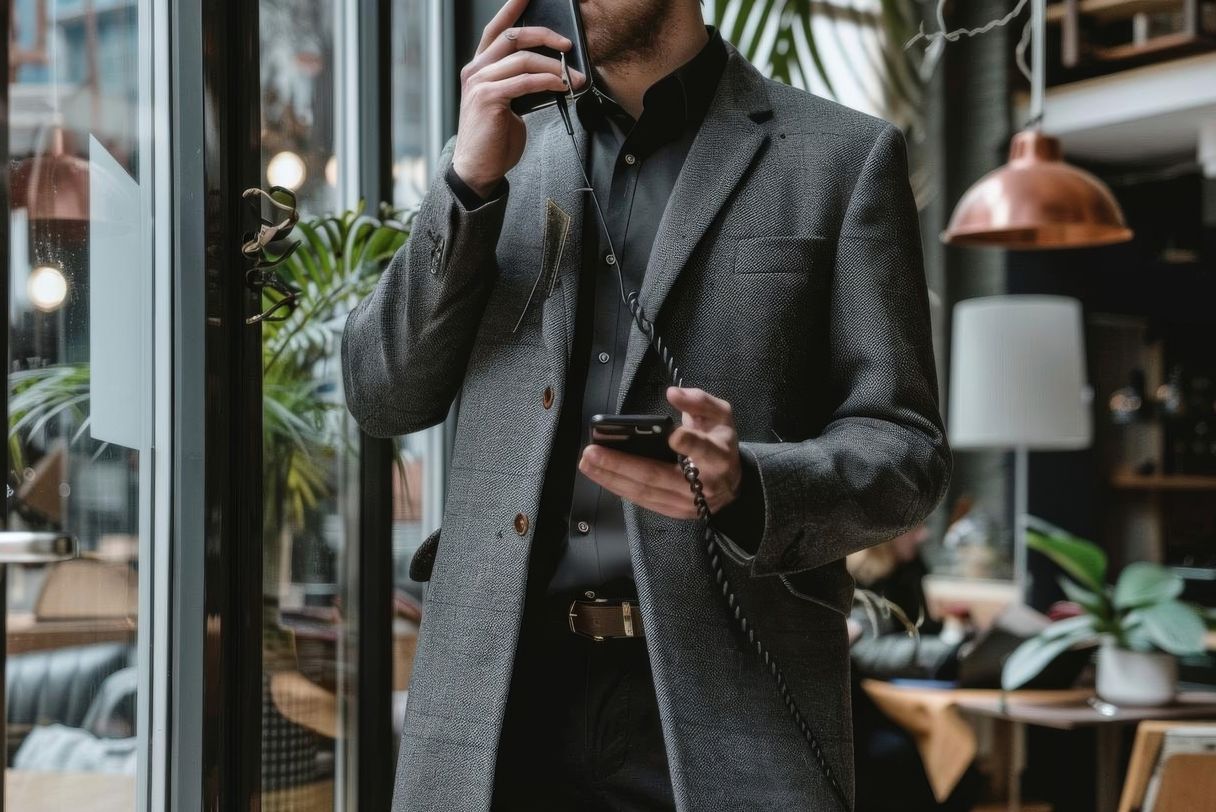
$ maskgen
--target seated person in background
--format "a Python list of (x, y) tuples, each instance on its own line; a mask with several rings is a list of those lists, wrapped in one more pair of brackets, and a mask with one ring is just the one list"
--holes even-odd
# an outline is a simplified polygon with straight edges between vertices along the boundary
[[(919, 555), (919, 547), (930, 535), (923, 524), (900, 537), (849, 556), (846, 563), (858, 586), (885, 599), (892, 607), (857, 608), (850, 620), (855, 755), (856, 785), (856, 812), (917, 812), (921, 810), (970, 810), (983, 782), (972, 767), (945, 803), (936, 802), (913, 738), (872, 703), (861, 686), (861, 680), (901, 678), (949, 680), (956, 676), (961, 634), (942, 636), (942, 624), (928, 618), (922, 580), (929, 572)], [(910, 635), (905, 626), (904, 618), (918, 627), (918, 634)]]
[[(848, 556), (847, 567), (859, 587), (884, 599), (890, 606), (859, 604), (848, 623), (853, 642), (851, 653), (854, 671), (863, 677), (884, 679), (897, 678), (949, 680), (957, 675), (957, 649), (961, 641), (955, 633), (942, 637), (942, 623), (926, 617), (926, 603), (922, 582), (929, 571), (919, 555), (919, 548), (930, 535), (923, 524), (894, 539)], [(909, 634), (907, 626), (909, 622), (917, 627), (918, 635)]]

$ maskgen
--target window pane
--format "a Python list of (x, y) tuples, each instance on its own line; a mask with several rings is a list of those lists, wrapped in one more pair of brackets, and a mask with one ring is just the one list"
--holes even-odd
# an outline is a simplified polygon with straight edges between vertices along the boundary
[[(260, 0), (263, 187), (282, 186), (295, 190), (302, 219), (287, 239), (298, 244), (294, 255), (269, 271), (301, 296), (286, 321), (263, 321), (263, 485), (264, 491), (263, 588), (262, 810), (325, 810), (343, 808), (338, 794), (349, 739), (342, 699), (354, 678), (353, 651), (346, 608), (356, 605), (348, 591), (345, 567), (346, 527), (358, 505), (354, 458), (341, 391), (337, 337), (349, 303), (340, 291), (347, 282), (334, 235), (325, 227), (338, 204), (336, 142), (336, 16), (342, 9), (336, 0)], [(268, 309), (280, 296), (267, 295), (263, 303)]]
[[(398, 450), (404, 464), (395, 468), (393, 476), (394, 507), (392, 528), (396, 594), (394, 605), (394, 730), (399, 734), (421, 614), (423, 585), (408, 578), (409, 561), (424, 537), (438, 526), (442, 509), (445, 453), (442, 426), (436, 427), (401, 439)], [(429, 184), (432, 156), (435, 150), (431, 134), (434, 124), (430, 114), (438, 82), (429, 69), (437, 43), (427, 36), (433, 5), (416, 0), (392, 0), (392, 125), (394, 204), (410, 211), (416, 209)]]
[(150, 165), (149, 53), (142, 47), (150, 4), (127, 0), (11, 0), (2, 13), (11, 15), (8, 134), (10, 142), (9, 297), (7, 529), (66, 533), (76, 538), (81, 556), (70, 561), (7, 567), (7, 809), (32, 811), (71, 808), (87, 796), (95, 809), (134, 810), (138, 769), (148, 753), (138, 717), (149, 702), (139, 691), (142, 642), (149, 633), (139, 612), (140, 572), (151, 572), (151, 562), (140, 558), (140, 548), (151, 549), (151, 428), (153, 424), (152, 195)]

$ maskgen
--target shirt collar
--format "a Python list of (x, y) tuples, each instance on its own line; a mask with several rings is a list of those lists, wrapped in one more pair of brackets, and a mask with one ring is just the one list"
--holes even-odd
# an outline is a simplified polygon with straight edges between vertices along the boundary
[[(693, 58), (651, 85), (643, 96), (643, 114), (682, 112), (684, 122), (701, 122), (708, 110), (728, 58), (728, 54), (720, 32), (713, 25), (705, 25), (710, 39)], [(581, 115), (601, 106), (622, 112), (617, 104), (603, 90), (603, 100), (594, 93), (588, 93), (581, 97), (577, 106)], [(599, 77), (595, 73), (594, 86), (603, 87)]]

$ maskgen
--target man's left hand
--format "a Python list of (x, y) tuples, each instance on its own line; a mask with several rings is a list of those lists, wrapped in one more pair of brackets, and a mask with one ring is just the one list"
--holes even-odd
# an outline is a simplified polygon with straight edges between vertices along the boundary
[[(738, 440), (730, 403), (709, 394), (702, 389), (670, 386), (666, 392), (668, 402), (682, 413), (681, 424), (670, 434), (669, 445), (673, 450), (690, 458), (699, 471), (703, 494), (713, 514), (739, 496), (742, 475)], [(678, 463), (666, 463), (591, 443), (583, 449), (578, 469), (594, 482), (641, 507), (678, 519), (696, 518), (697, 514), (691, 489)]]

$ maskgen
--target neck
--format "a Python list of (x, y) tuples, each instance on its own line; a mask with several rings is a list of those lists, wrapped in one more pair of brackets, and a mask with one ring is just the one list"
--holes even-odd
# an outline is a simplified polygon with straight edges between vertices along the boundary
[(637, 53), (630, 59), (595, 67), (605, 87), (605, 92), (636, 120), (642, 115), (644, 94), (655, 82), (674, 71), (695, 57), (709, 40), (699, 7), (695, 4), (684, 3), (678, 5), (667, 22), (662, 36), (657, 39), (663, 45), (648, 53)]

